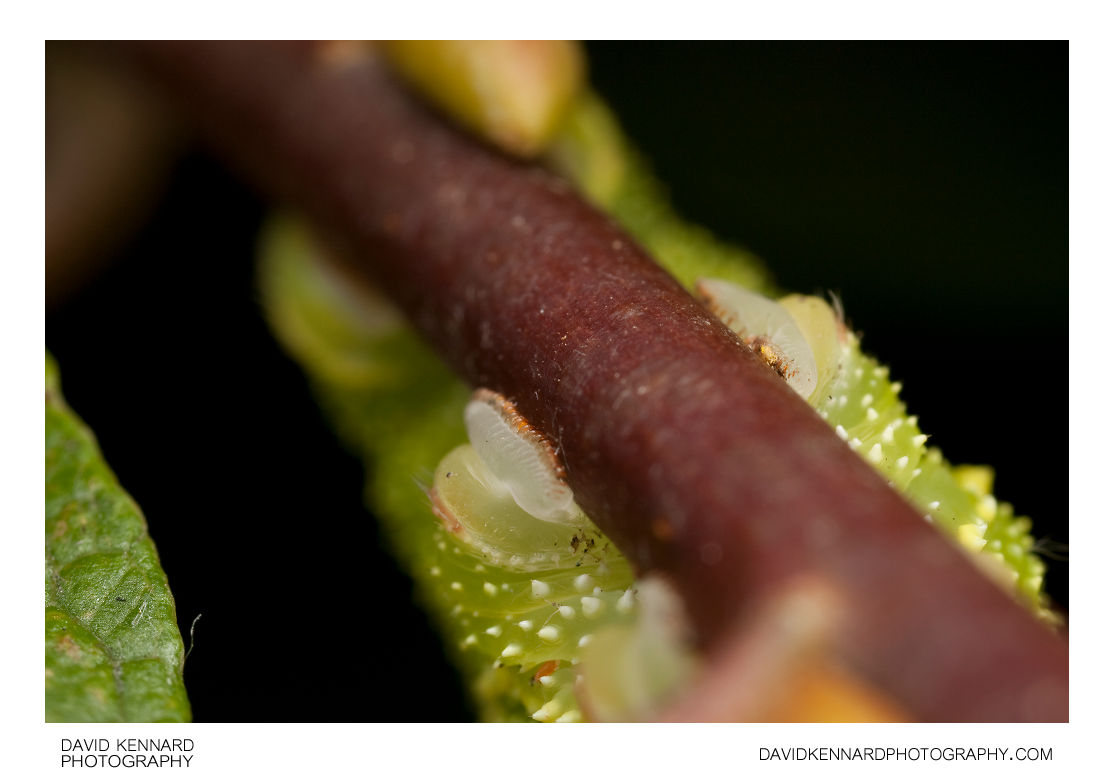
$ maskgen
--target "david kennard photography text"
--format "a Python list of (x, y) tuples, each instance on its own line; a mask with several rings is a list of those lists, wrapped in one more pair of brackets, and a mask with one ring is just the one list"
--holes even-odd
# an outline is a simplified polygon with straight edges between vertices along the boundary
[(123, 738), (112, 740), (106, 738), (74, 739), (62, 738), (61, 743), (61, 767), (106, 768), (158, 768), (189, 767), (193, 757), (194, 741), (188, 738)]

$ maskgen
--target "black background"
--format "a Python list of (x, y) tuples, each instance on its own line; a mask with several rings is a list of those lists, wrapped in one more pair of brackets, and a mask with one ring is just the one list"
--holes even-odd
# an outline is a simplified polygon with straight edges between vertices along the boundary
[[(997, 495), (1036, 520), (1036, 535), (1054, 544), (1067, 544), (1067, 44), (746, 44), (589, 44), (592, 78), (669, 186), (679, 211), (761, 254), (784, 287), (811, 293), (837, 292), (866, 349), (887, 361), (924, 429), (952, 461), (989, 463), (997, 468)], [(174, 591), (182, 631), (201, 612), (185, 677), (197, 721), (358, 721), (465, 720), (472, 716), (436, 637), (410, 601), (411, 584), (381, 551), (373, 519), (362, 507), (362, 467), (337, 445), (297, 368), (279, 351), (261, 319), (252, 273), (255, 235), (266, 207), (248, 187), (201, 150), (185, 155), (150, 221), (99, 279), (47, 318), (47, 343), (61, 364), (65, 396), (96, 432), (109, 463), (144, 510)], [(1067, 607), (1066, 563), (1050, 561), (1049, 587), (1058, 604)]]

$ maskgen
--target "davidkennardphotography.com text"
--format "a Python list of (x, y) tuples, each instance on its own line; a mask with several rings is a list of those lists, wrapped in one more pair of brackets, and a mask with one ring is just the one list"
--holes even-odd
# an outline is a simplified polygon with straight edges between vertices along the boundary
[(1000, 748), (976, 747), (759, 747), (759, 761), (950, 761), (1050, 761), (1052, 757), (1052, 747)]

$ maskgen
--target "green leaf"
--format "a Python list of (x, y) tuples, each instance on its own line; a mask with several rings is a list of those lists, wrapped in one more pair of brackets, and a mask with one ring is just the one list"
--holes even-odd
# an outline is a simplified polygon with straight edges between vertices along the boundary
[(45, 525), (46, 584), (45, 604), (46, 720), (52, 722), (136, 722), (189, 721), (190, 711), (182, 678), (184, 652), (171, 593), (140, 509), (121, 487), (103, 459), (92, 433), (67, 407), (60, 393), (56, 363), (46, 356), (46, 502)]

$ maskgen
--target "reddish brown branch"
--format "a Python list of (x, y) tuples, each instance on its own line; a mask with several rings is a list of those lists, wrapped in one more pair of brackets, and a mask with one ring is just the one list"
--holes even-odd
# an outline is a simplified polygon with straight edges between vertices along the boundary
[(316, 62), (307, 46), (214, 44), (151, 44), (141, 49), (146, 60), (184, 100), (217, 145), (273, 193), (305, 210), (342, 249), (356, 271), (378, 283), (398, 302), (450, 365), (471, 383), (499, 390), (560, 446), (577, 500), (643, 572), (662, 571), (678, 585), (712, 660), (730, 668), (726, 647), (762, 603), (805, 574), (821, 578), (849, 609), (830, 642), (837, 661), (892, 696), (917, 718), (928, 720), (1062, 720), (1067, 718), (1067, 646), (986, 579), (838, 439), (816, 414), (613, 225), (545, 171), (506, 159), (451, 130), (412, 101), (372, 60), (343, 67)]

